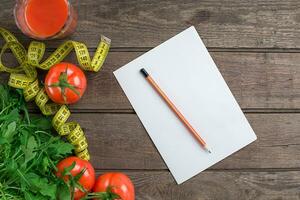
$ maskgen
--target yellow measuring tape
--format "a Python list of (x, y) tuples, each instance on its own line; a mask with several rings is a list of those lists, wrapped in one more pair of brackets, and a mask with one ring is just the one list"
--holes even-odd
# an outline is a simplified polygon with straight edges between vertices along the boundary
[[(76, 155), (81, 158), (86, 160), (90, 159), (87, 140), (83, 131), (78, 123), (74, 122), (66, 122), (70, 116), (72, 114), (66, 105), (60, 105), (50, 102), (44, 88), (39, 85), (39, 81), (37, 77), (37, 68), (44, 70), (49, 70), (51, 66), (60, 62), (74, 49), (79, 64), (83, 70), (98, 72), (101, 68), (109, 51), (110, 45), (110, 39), (104, 36), (101, 36), (101, 40), (92, 60), (91, 59), (86, 45), (82, 43), (74, 41), (67, 41), (60, 45), (44, 62), (40, 63), (43, 57), (45, 50), (45, 43), (34, 41), (30, 43), (28, 51), (21, 45), (14, 35), (5, 29), (0, 27), (0, 33), (6, 42), (0, 53), (0, 72), (6, 72), (11, 74), (8, 83), (11, 87), (23, 89), (24, 96), (26, 101), (36, 100), (34, 101), (44, 115), (54, 115), (51, 123), (60, 136), (66, 136), (69, 142), (74, 145)], [(16, 67), (8, 67), (3, 65), (2, 60), (2, 56), (7, 49), (11, 50), (16, 58), (20, 66)]]

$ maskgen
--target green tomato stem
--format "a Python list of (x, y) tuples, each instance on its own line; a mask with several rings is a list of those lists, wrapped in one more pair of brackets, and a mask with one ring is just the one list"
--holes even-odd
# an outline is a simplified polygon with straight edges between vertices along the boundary
[(46, 86), (49, 87), (59, 87), (61, 90), (62, 97), (65, 103), (66, 103), (66, 98), (65, 89), (67, 88), (71, 90), (77, 95), (80, 97), (80, 93), (75, 86), (71, 85), (68, 81), (68, 77), (67, 72), (68, 68), (66, 68), (65, 72), (61, 72), (60, 76), (59, 77), (59, 81), (57, 83), (53, 83), (53, 84)]

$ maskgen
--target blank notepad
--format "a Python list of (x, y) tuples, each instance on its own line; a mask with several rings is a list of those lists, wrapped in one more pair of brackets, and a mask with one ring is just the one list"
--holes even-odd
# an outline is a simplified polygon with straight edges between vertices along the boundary
[[(147, 131), (178, 184), (185, 181), (256, 140), (256, 136), (207, 50), (194, 27), (190, 27), (177, 35), (117, 70), (114, 73), (118, 81)], [(205, 140), (212, 152), (211, 154), (207, 153), (166, 104), (141, 74), (140, 69), (144, 67), (195, 129), (199, 132), (201, 137)]]

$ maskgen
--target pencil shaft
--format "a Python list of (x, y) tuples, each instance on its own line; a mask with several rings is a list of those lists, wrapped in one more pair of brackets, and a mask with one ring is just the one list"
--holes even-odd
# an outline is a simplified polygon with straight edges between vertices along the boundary
[(168, 105), (174, 112), (182, 122), (193, 135), (201, 145), (206, 146), (206, 144), (205, 142), (200, 136), (197, 132), (187, 120), (184, 116), (177, 108), (167, 96), (160, 88), (156, 83), (151, 77), (152, 76), (147, 75), (146, 78), (147, 80), (152, 86), (159, 94), (165, 101)]

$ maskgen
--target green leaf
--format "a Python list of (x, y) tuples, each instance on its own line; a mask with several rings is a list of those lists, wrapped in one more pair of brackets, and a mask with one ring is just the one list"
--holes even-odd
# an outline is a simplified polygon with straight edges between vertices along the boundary
[(35, 193), (39, 193), (43, 196), (46, 196), (50, 198), (51, 199), (55, 199), (56, 195), (56, 185), (53, 183), (49, 184), (47, 179), (42, 177), (41, 177), (35, 173), (31, 173), (33, 172), (26, 174), (26, 178), (30, 184), (30, 190)]
[(33, 194), (29, 192), (25, 192), (24, 196), (25, 198), (25, 200), (34, 200), (34, 195)]
[(8, 143), (11, 143), (13, 139), (14, 133), (15, 135), (16, 127), (16, 122), (10, 122), (12, 123), (8, 124), (6, 131), (2, 134), (2, 138), (3, 137), (6, 139)]
[(28, 181), (30, 185), (30, 190), (36, 193), (36, 191), (37, 193), (40, 189), (44, 184), (43, 182), (44, 180), (36, 174), (32, 172), (31, 172), (27, 174), (26, 173), (25, 177)]
[(35, 149), (37, 146), (37, 144), (34, 136), (30, 136), (27, 143), (27, 148), (31, 149)]
[(57, 154), (62, 155), (64, 155), (72, 153), (72, 151), (74, 148), (74, 146), (72, 144), (63, 142), (62, 141), (58, 141), (60, 142), (56, 145)]
[(6, 159), (4, 163), (5, 165), (4, 169), (5, 169), (6, 176), (10, 177), (10, 179), (13, 179), (17, 181), (20, 181), (21, 179), (16, 172), (17, 168), (18, 170), (18, 165), (16, 161), (13, 159), (9, 158), (7, 159)]
[(50, 166), (50, 161), (49, 163), (48, 157), (44, 157), (42, 161), (42, 171), (47, 172), (51, 165)]
[(26, 190), (24, 197), (25, 195), (25, 200), (50, 200), (40, 194), (35, 194), (31, 192), (27, 191)]
[(34, 153), (34, 150), (37, 146), (36, 140), (35, 140), (34, 136), (30, 136), (28, 139), (28, 140), (26, 148), (23, 147), (23, 151), (25, 155), (25, 160), (24, 162), (26, 163), (33, 159), (35, 157), (36, 153), (35, 151)]
[(32, 116), (31, 119), (31, 124), (32, 124), (39, 130), (50, 130), (52, 127), (50, 118), (46, 117), (40, 117)]
[(3, 121), (1, 120), (8, 122), (18, 121), (19, 117), (20, 117), (18, 111), (18, 109), (16, 108), (12, 110), (8, 115), (3, 115), (5, 116), (0, 117), (0, 121)]
[(50, 197), (51, 199), (55, 200), (56, 198), (57, 188), (56, 184), (52, 183), (54, 184), (49, 184), (45, 187), (41, 188), (40, 193), (44, 196)]
[(60, 139), (56, 141), (56, 142), (49, 145), (47, 152), (50, 158), (57, 160), (60, 160), (65, 157), (71, 154), (74, 147), (72, 144), (68, 143), (65, 142)]
[(12, 159), (8, 159), (5, 163), (6, 167), (6, 169), (8, 172), (15, 173), (16, 169), (17, 171), (18, 165), (16, 161)]
[(18, 138), (21, 144), (26, 146), (28, 138), (29, 138), (29, 131), (27, 129), (23, 129), (20, 131), (20, 135), (19, 138)]
[(59, 184), (57, 190), (57, 200), (70, 200), (71, 198), (71, 193), (69, 188), (67, 184), (63, 181), (59, 182)]
[(7, 139), (1, 136), (0, 137), (0, 145), (7, 144), (9, 143)]
[(16, 121), (12, 122), (7, 126), (7, 130), (5, 134), (5, 135), (9, 135), (13, 133), (16, 129), (16, 122), (14, 122)]

